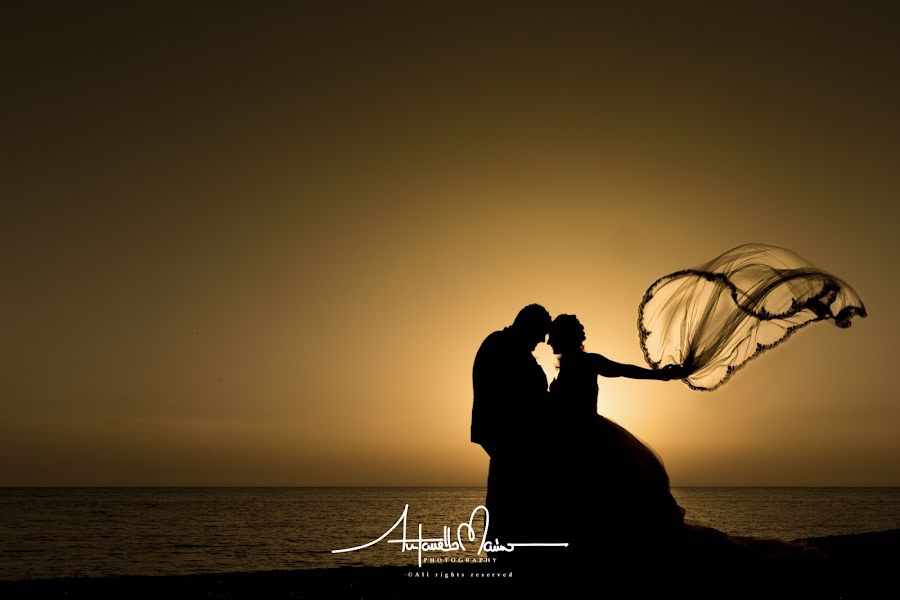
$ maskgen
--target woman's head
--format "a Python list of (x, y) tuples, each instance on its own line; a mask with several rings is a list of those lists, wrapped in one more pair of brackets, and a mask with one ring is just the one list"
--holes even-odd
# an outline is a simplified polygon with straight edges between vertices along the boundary
[(579, 351), (583, 350), (583, 343), (586, 338), (583, 327), (575, 315), (562, 314), (557, 316), (551, 323), (549, 334), (549, 345), (552, 347), (555, 354), (561, 355), (575, 351)]

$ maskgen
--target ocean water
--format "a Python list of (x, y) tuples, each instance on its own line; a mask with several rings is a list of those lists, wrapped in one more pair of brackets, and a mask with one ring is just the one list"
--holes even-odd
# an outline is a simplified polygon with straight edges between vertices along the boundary
[[(444, 524), (455, 530), (484, 499), (484, 488), (0, 488), (0, 580), (77, 576), (184, 574), (189, 573), (335, 567), (345, 565), (416, 565), (416, 552), (402, 552), (399, 544), (380, 543), (358, 551), (334, 554), (330, 550), (359, 546), (377, 538), (394, 525), (408, 504), (408, 534), (417, 538), (420, 523), (424, 537), (441, 538)], [(673, 493), (686, 510), (688, 521), (718, 528), (732, 534), (789, 539), (900, 528), (900, 488), (674, 488)]]

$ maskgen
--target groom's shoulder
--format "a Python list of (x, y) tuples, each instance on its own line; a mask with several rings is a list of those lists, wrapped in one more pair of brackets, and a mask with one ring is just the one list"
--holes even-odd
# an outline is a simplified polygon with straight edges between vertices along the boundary
[(506, 329), (492, 332), (486, 337), (482, 343), (482, 347), (500, 345), (506, 345), (508, 337), (508, 333)]
[(488, 356), (496, 355), (498, 353), (503, 353), (504, 349), (508, 346), (508, 336), (506, 330), (499, 330), (491, 333), (484, 339), (478, 351), (477, 356), (484, 358)]

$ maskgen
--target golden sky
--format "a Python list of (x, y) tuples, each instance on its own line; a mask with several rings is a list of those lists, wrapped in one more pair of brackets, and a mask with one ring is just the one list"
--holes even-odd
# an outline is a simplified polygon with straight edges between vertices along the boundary
[(664, 458), (674, 485), (900, 485), (900, 380), (896, 374), (900, 146), (900, 47), (890, 6), (737, 3), (638, 4), (613, 9), (590, 3), (518, 3), (392, 2), (376, 7), (361, 2), (284, 10), (144, 6), (61, 2), (5, 17), (0, 155), (0, 275), (0, 485), (482, 485), (488, 457), (469, 441), (472, 359), (482, 339), (531, 301), (582, 318), (589, 350), (622, 362), (642, 363), (635, 318), (643, 292), (658, 276), (703, 262), (745, 241), (784, 245), (853, 284), (871, 314), (847, 331), (819, 323), (750, 365), (719, 391), (700, 394), (677, 382), (602, 380), (598, 409), (652, 445)]

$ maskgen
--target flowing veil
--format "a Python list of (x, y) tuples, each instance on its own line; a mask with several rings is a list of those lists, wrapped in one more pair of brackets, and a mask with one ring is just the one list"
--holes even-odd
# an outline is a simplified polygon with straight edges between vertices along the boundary
[(646, 292), (639, 308), (638, 325), (641, 346), (647, 362), (653, 369), (676, 363), (685, 365), (691, 374), (683, 380), (695, 390), (714, 390), (722, 385), (749, 360), (785, 341), (795, 331), (816, 321), (833, 320), (838, 327), (849, 327), (854, 316), (867, 317), (866, 309), (856, 291), (840, 279), (817, 268), (791, 250), (764, 244), (745, 244), (732, 249), (703, 265), (669, 274), (655, 281)]

